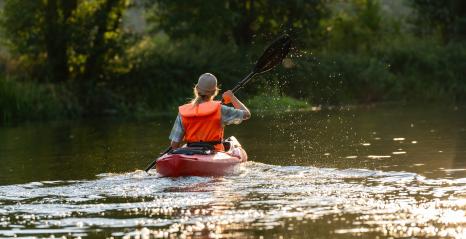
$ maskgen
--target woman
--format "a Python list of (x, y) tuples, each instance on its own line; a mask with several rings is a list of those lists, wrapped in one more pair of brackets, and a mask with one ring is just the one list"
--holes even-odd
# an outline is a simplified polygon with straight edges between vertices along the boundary
[(175, 149), (181, 146), (182, 140), (188, 143), (201, 142), (208, 142), (214, 145), (216, 151), (224, 151), (223, 145), (224, 125), (237, 124), (250, 118), (251, 114), (248, 108), (240, 101), (236, 98), (232, 91), (226, 91), (223, 95), (224, 104), (232, 103), (235, 108), (222, 105), (220, 101), (213, 101), (214, 97), (218, 94), (219, 90), (217, 86), (217, 79), (212, 73), (204, 73), (199, 77), (198, 82), (194, 88), (194, 92), (195, 98), (189, 103), (179, 107), (179, 113), (175, 121), (173, 128), (169, 137), (171, 141), (171, 148)]

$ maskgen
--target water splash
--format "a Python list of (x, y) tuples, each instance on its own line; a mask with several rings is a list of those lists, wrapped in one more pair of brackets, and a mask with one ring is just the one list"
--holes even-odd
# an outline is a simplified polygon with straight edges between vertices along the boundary
[(333, 235), (355, 236), (372, 233), (381, 236), (423, 237), (434, 236), (462, 237), (464, 233), (466, 200), (466, 179), (429, 179), (415, 173), (401, 172), (389, 172), (361, 169), (347, 169), (321, 168), (298, 166), (278, 166), (249, 162), (235, 175), (219, 178), (199, 177), (161, 178), (156, 175), (149, 176), (141, 171), (118, 174), (101, 174), (97, 180), (45, 181), (14, 185), (0, 186), (0, 236), (90, 236), (97, 228), (103, 236), (123, 237), (128, 238), (202, 236), (208, 237), (223, 236), (253, 236), (262, 231), (294, 228), (309, 223), (320, 225), (336, 224), (329, 233)]

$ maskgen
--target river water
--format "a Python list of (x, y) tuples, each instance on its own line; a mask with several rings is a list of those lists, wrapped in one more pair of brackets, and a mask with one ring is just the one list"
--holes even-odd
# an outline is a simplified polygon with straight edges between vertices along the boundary
[(162, 178), (154, 172), (149, 175), (141, 171), (167, 144), (167, 138), (174, 116), (138, 121), (107, 120), (30, 123), (0, 127), (0, 237), (133, 238), (340, 238), (437, 237), (466, 238), (466, 109), (459, 107), (379, 105), (374, 107), (359, 107), (318, 111), (267, 113), (255, 113), (252, 119), (238, 126), (227, 127), (227, 135), (235, 135), (248, 152), (250, 161), (241, 166), (236, 174), (224, 177), (196, 177)]

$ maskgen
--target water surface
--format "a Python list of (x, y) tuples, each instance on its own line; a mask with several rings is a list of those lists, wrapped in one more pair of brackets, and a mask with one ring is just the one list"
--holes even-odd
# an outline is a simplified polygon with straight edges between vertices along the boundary
[(167, 136), (174, 117), (142, 121), (127, 121), (105, 120), (73, 122), (32, 123), (0, 128), (0, 237), (54, 237), (176, 238), (180, 237), (215, 238), (280, 238), (327, 238), (442, 237), (461, 238), (466, 236), (466, 150), (466, 110), (454, 107), (388, 106), (364, 107), (306, 112), (256, 113), (253, 119), (241, 125), (228, 128), (227, 135), (235, 135), (248, 151), (250, 161), (242, 166), (236, 174), (225, 177), (199, 177), (161, 178), (155, 173), (148, 175), (141, 171), (151, 159), (167, 145)]

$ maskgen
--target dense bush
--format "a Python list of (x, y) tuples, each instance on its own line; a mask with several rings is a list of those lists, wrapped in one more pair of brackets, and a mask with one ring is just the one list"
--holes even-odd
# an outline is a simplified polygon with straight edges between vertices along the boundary
[(180, 104), (189, 100), (193, 95), (192, 90), (197, 80), (198, 76), (205, 72), (210, 72), (217, 76), (221, 88), (227, 89), (231, 87), (243, 77), (250, 69), (251, 64), (247, 56), (240, 53), (243, 52), (232, 44), (224, 44), (216, 42), (211, 42), (199, 39), (192, 38), (184, 41), (172, 42), (156, 39), (152, 39), (152, 44), (148, 47), (144, 47), (137, 52), (132, 60), (135, 65), (130, 73), (124, 76), (119, 91), (127, 98), (131, 98), (131, 102), (135, 102), (135, 107), (145, 107), (152, 110), (156, 109), (160, 110), (173, 108), (176, 105)]
[(462, 43), (450, 43), (449, 45), (443, 46), (430, 39), (408, 38), (400, 38), (393, 40), (391, 44), (379, 46), (374, 55), (385, 62), (389, 67), (390, 73), (394, 75), (396, 80), (397, 97), (404, 98), (410, 100), (447, 99), (454, 100), (463, 100), (466, 93), (466, 81), (463, 79), (466, 74), (466, 44)]
[(386, 97), (386, 91), (390, 89), (393, 81), (393, 76), (387, 71), (386, 66), (381, 60), (373, 57), (358, 55), (350, 53), (329, 53), (325, 54), (316, 54), (316, 56), (308, 55), (294, 60), (295, 66), (288, 70), (291, 78), (285, 88), (285, 94), (298, 98), (303, 98), (313, 103), (330, 105), (343, 103), (366, 102), (382, 100)]
[[(466, 44), (457, 43), (441, 46), (433, 40), (406, 37), (392, 39), (390, 44), (374, 44), (373, 50), (361, 53), (318, 51), (299, 54), (293, 53), (292, 58), (285, 61), (284, 66), (258, 77), (238, 94), (255, 108), (280, 110), (308, 107), (306, 103), (331, 105), (374, 102), (388, 100), (418, 101), (433, 100), (449, 100), (456, 101), (465, 100), (466, 92), (466, 83), (464, 79), (466, 72)], [(52, 85), (44, 85), (1, 79), (0, 84), (0, 98), (1, 116), (3, 120), (20, 119), (37, 119), (56, 118), (81, 114), (99, 115), (106, 114), (131, 115), (148, 115), (162, 111), (175, 110), (177, 105), (187, 102), (192, 96), (192, 89), (199, 75), (205, 72), (211, 72), (218, 76), (222, 89), (230, 89), (247, 74), (262, 49), (241, 49), (233, 45), (202, 41), (194, 38), (183, 41), (171, 42), (167, 39), (154, 38), (146, 40), (144, 46), (135, 46), (130, 61), (132, 70), (107, 83), (89, 87), (93, 92), (86, 92), (102, 103), (86, 109), (87, 102), (74, 100), (76, 94), (72, 84), (67, 87)]]
[(444, 100), (457, 101), (465, 99), (466, 91), (466, 82), (463, 78), (466, 74), (466, 44), (452, 43), (446, 46), (442, 46), (432, 40), (413, 38), (393, 38), (391, 43), (375, 45), (372, 50), (357, 54), (349, 52), (319, 52), (312, 54), (308, 54), (292, 59), (295, 66), (282, 72), (289, 77), (288, 84), (285, 85), (285, 93), (296, 98), (303, 98), (313, 103), (325, 104), (361, 103), (385, 100), (423, 101), (428, 100)]
[(20, 82), (10, 79), (0, 78), (0, 113), (1, 121), (9, 121), (21, 119), (54, 119), (67, 117), (78, 114), (79, 109), (76, 103), (63, 87), (59, 87), (55, 85), (40, 85), (29, 82)]

